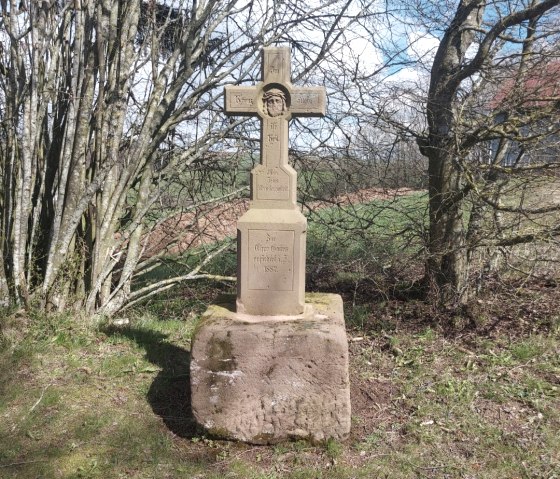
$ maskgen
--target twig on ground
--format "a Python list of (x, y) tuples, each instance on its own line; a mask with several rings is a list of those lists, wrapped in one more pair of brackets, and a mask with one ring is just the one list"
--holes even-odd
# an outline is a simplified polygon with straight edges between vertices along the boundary
[(43, 398), (46, 391), (52, 384), (51, 382), (50, 384), (49, 384), (43, 388), (43, 390), (39, 398), (30, 409), (28, 413), (28, 415), (37, 407)]
[[(28, 412), (22, 419), (22, 421), (26, 419), (40, 403), (42, 400), (46, 391), (52, 384), (53, 383), (49, 383), (48, 385), (44, 387), (39, 398), (33, 405)], [(12, 431), (16, 430), (17, 425), (13, 425), (15, 426), (12, 426)]]

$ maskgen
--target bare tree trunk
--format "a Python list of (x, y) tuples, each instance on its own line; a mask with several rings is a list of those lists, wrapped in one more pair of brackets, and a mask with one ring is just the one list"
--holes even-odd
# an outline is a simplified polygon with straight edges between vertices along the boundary
[(429, 283), (432, 291), (440, 301), (451, 304), (464, 302), (468, 295), (468, 282), (467, 253), (465, 241), (466, 229), (464, 222), (464, 188), (462, 181), (461, 173), (454, 168), (453, 161), (446, 152), (441, 150), (430, 154), (429, 159), (429, 252), (427, 260), (427, 270)]

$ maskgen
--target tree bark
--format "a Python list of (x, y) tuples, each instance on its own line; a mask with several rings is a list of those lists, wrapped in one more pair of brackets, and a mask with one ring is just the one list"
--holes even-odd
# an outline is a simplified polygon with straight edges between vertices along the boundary
[(467, 253), (465, 245), (466, 228), (464, 222), (464, 200), (469, 190), (464, 181), (460, 165), (461, 153), (455, 140), (456, 112), (456, 95), (459, 84), (455, 78), (465, 60), (465, 55), (474, 38), (474, 30), (479, 27), (484, 9), (482, 0), (461, 0), (454, 18), (446, 31), (436, 54), (432, 68), (430, 85), (426, 107), (428, 126), (428, 137), (419, 142), (422, 153), (428, 158), (429, 190), (429, 236), (426, 274), (431, 293), (442, 303), (453, 304), (464, 302), (468, 295), (468, 282)]

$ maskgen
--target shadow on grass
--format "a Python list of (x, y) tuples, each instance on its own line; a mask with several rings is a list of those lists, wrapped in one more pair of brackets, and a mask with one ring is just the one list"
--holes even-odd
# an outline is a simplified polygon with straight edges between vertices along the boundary
[(146, 356), (149, 361), (162, 369), (152, 383), (148, 392), (147, 398), (155, 414), (159, 415), (170, 430), (178, 436), (185, 438), (193, 438), (199, 431), (191, 411), (190, 370), (190, 353), (184, 349), (169, 343), (167, 339), (167, 335), (147, 329), (131, 327), (126, 328), (111, 326), (104, 330), (105, 334), (123, 336), (133, 340), (146, 351)]

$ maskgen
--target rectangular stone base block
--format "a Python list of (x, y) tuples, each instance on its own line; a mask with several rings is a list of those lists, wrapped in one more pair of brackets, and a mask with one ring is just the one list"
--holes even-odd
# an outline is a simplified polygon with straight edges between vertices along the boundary
[(209, 307), (195, 333), (191, 350), (191, 403), (194, 416), (198, 423), (214, 436), (257, 444), (268, 444), (290, 439), (304, 438), (316, 441), (343, 439), (349, 434), (351, 418), (348, 365), (348, 349), (341, 297), (333, 294), (307, 293), (304, 314), (297, 316), (253, 316), (235, 313), (235, 298), (228, 303), (213, 305)]

